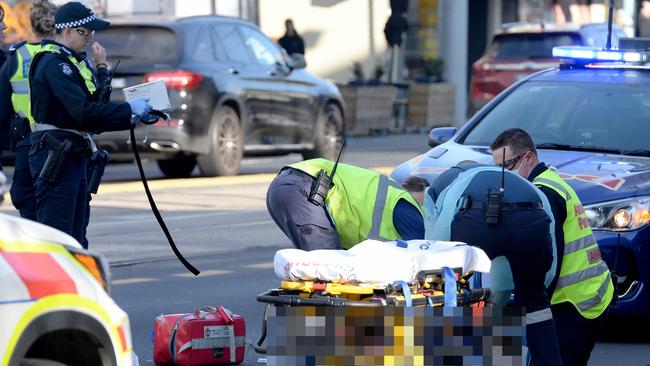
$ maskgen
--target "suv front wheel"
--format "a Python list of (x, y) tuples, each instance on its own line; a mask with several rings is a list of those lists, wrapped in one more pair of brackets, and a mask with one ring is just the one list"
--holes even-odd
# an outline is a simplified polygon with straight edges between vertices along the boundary
[(302, 154), (305, 160), (309, 159), (322, 157), (334, 161), (337, 157), (343, 140), (344, 128), (343, 114), (340, 108), (336, 104), (328, 103), (325, 107), (322, 116), (316, 124), (315, 131), (314, 150), (305, 150)]
[(222, 105), (213, 115), (210, 127), (210, 149), (207, 155), (197, 155), (197, 162), (203, 175), (208, 176), (229, 176), (238, 174), (240, 167), (243, 154), (243, 134), (239, 117), (235, 110), (228, 106)]

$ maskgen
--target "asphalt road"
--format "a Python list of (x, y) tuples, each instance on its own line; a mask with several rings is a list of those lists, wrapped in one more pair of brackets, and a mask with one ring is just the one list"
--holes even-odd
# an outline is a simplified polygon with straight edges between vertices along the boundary
[[(134, 164), (116, 164), (108, 167), (100, 192), (92, 200), (92, 213), (88, 236), (93, 250), (103, 253), (112, 264), (112, 294), (116, 301), (129, 315), (132, 327), (134, 346), (142, 365), (153, 365), (150, 334), (155, 316), (164, 313), (187, 312), (198, 306), (224, 305), (247, 319), (247, 339), (257, 340), (263, 307), (255, 301), (255, 296), (261, 292), (280, 285), (272, 270), (273, 255), (277, 249), (290, 247), (290, 243), (272, 221), (265, 208), (266, 187), (280, 167), (302, 159), (298, 154), (275, 158), (245, 159), (240, 176), (212, 178), (195, 177), (181, 180), (164, 179), (154, 162), (146, 164), (145, 169), (157, 203), (179, 249), (202, 272), (196, 279), (175, 259), (149, 208)], [(350, 139), (342, 161), (366, 167), (383, 167), (386, 173), (393, 166), (427, 150), (425, 134)], [(650, 324), (615, 321), (607, 336), (595, 348), (590, 365), (650, 365), (650, 337), (642, 335), (649, 333)], [(248, 347), (245, 365), (256, 365), (258, 356)], [(0, 212), (16, 214), (11, 205), (0, 205)]]

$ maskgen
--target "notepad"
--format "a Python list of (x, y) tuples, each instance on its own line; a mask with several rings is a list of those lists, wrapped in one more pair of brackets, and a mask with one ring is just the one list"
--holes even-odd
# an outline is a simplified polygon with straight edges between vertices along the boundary
[(122, 90), (126, 101), (130, 101), (139, 98), (149, 98), (149, 102), (154, 109), (162, 111), (169, 110), (171, 106), (165, 83), (162, 79), (153, 81), (128, 87)]

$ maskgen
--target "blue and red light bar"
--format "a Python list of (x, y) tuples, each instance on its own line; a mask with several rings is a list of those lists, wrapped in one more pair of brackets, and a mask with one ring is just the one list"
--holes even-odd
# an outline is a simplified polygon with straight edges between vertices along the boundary
[(560, 46), (558, 47), (554, 47), (552, 52), (553, 57), (584, 62), (619, 62), (640, 63), (644, 63), (650, 60), (650, 53), (637, 51), (625, 50), (606, 50), (595, 48), (576, 46)]

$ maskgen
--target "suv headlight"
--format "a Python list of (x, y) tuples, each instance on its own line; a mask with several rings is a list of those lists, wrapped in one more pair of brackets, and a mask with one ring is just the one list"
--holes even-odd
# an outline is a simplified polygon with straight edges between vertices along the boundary
[(636, 197), (628, 199), (613, 201), (585, 206), (586, 213), (590, 226), (594, 229), (599, 229), (623, 231), (635, 230), (644, 226), (650, 222), (650, 197)]

